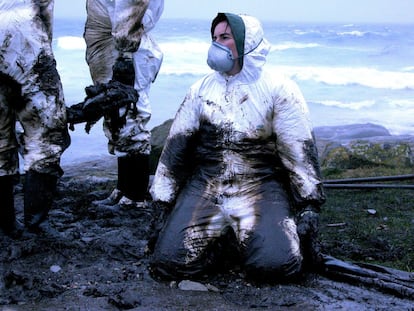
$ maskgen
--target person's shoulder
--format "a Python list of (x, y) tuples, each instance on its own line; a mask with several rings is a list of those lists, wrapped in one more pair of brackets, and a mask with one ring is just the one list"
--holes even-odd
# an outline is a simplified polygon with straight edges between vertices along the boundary
[(299, 92), (299, 87), (296, 82), (285, 73), (283, 72), (277, 72), (266, 70), (264, 70), (262, 74), (262, 81), (265, 81), (269, 90), (273, 90), (271, 92), (279, 94), (279, 95), (291, 93), (295, 93)]
[(217, 81), (217, 74), (216, 72), (212, 72), (205, 75), (201, 78), (199, 79), (191, 85), (191, 89), (198, 89), (206, 87), (208, 85)]

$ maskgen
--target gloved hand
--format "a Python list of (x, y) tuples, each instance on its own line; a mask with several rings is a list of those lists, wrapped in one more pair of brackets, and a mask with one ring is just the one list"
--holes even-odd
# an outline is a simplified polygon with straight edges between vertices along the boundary
[(299, 215), (297, 221), (297, 232), (299, 236), (300, 240), (301, 248), (304, 259), (304, 265), (305, 269), (314, 268), (312, 269), (318, 268), (322, 261), (321, 247), (320, 243), (318, 239), (319, 227), (319, 213), (311, 206), (307, 206)]
[(87, 87), (85, 89), (87, 96), (83, 105), (83, 111), (88, 120), (97, 120), (111, 110), (117, 110), (122, 107), (127, 106), (130, 104), (135, 104), (139, 98), (138, 92), (131, 86), (126, 85), (117, 81), (110, 81), (110, 82)]
[(70, 130), (74, 130), (74, 124), (86, 122), (85, 131), (88, 133), (93, 124), (97, 122), (102, 116), (111, 116), (112, 123), (116, 123), (117, 128), (122, 127), (125, 122), (124, 118), (119, 116), (119, 108), (126, 107), (126, 111), (132, 109), (136, 109), (136, 103), (139, 98), (138, 92), (131, 86), (126, 85), (117, 81), (109, 81), (111, 82), (89, 86), (85, 88), (86, 96), (84, 102), (67, 107), (67, 118)]
[(114, 80), (130, 86), (134, 86), (135, 79), (135, 75), (134, 62), (132, 57), (132, 53), (121, 53), (119, 57), (116, 60), (112, 68), (113, 72), (112, 80)]
[(151, 253), (153, 252), (160, 232), (164, 226), (170, 214), (172, 209), (172, 205), (168, 203), (160, 201), (153, 201), (151, 206), (153, 213), (153, 218), (151, 226), (151, 231), (147, 246), (147, 251)]
[(316, 233), (317, 235), (319, 228), (319, 214), (311, 207), (306, 207), (300, 214), (298, 218), (297, 227), (297, 231), (300, 237), (303, 237), (315, 234)]

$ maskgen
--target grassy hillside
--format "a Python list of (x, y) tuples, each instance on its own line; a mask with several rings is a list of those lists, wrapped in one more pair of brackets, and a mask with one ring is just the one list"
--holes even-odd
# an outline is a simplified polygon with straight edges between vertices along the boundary
[[(370, 189), (358, 190), (332, 189), (326, 188), (327, 201), (322, 210), (321, 215), (320, 237), (324, 252), (331, 255), (344, 260), (370, 262), (408, 271), (414, 271), (414, 190), (404, 189)], [(376, 167), (372, 169), (361, 169), (342, 171), (323, 171), (324, 179), (378, 176), (388, 176), (406, 174), (413, 174), (413, 169), (389, 169)], [(414, 184), (414, 180), (400, 182), (391, 182), (395, 184)]]

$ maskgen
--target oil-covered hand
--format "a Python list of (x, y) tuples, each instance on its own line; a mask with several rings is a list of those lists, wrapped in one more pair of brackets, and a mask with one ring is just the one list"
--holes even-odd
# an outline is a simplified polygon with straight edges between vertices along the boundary
[(298, 220), (297, 227), (297, 231), (300, 237), (302, 237), (314, 234), (314, 233), (318, 233), (319, 227), (319, 213), (315, 212), (313, 209), (308, 207), (303, 211), (300, 214)]
[(138, 92), (133, 87), (117, 81), (109, 81), (111, 82), (89, 86), (85, 88), (86, 96), (85, 101), (67, 108), (67, 118), (70, 129), (74, 129), (73, 125), (78, 123), (87, 122), (85, 129), (88, 133), (93, 124), (98, 121), (102, 116), (115, 115), (119, 116), (118, 112), (119, 108), (124, 107), (134, 109), (135, 105), (139, 98)]
[(118, 109), (129, 104), (135, 104), (138, 100), (139, 96), (137, 91), (133, 87), (117, 81), (110, 81), (110, 82), (87, 87), (85, 89), (87, 96), (84, 101), (83, 110), (87, 118), (93, 120), (99, 118), (112, 109)]
[(122, 53), (116, 60), (112, 68), (113, 72), (112, 80), (121, 82), (122, 83), (128, 85), (133, 86), (135, 81), (135, 73), (134, 64), (132, 56), (132, 53)]

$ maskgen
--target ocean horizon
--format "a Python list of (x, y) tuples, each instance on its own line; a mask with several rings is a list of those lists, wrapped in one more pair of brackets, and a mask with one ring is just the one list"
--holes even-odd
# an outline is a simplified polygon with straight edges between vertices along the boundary
[[(265, 66), (276, 72), (282, 72), (298, 83), (308, 104), (314, 127), (368, 123), (383, 125), (394, 135), (412, 135), (414, 126), (414, 42), (414, 25), (382, 24), (336, 24), (263, 22), (265, 36), (272, 46)], [(152, 34), (164, 53), (164, 60), (157, 78), (151, 89), (150, 97), (152, 108), (152, 116), (148, 125), (150, 129), (173, 117), (190, 86), (204, 75), (211, 71), (206, 62), (207, 51), (210, 44), (210, 22), (206, 20), (180, 19), (161, 19)], [(83, 100), (85, 96), (84, 88), (92, 83), (85, 59), (85, 44), (83, 39), (84, 19), (55, 19), (53, 47), (64, 90), (66, 105), (70, 106)], [(75, 131), (71, 133), (72, 143), (61, 159), (65, 163), (94, 156), (107, 154), (106, 139), (103, 134), (101, 121), (93, 127), (89, 135), (84, 132), (82, 124), (77, 125)]]

